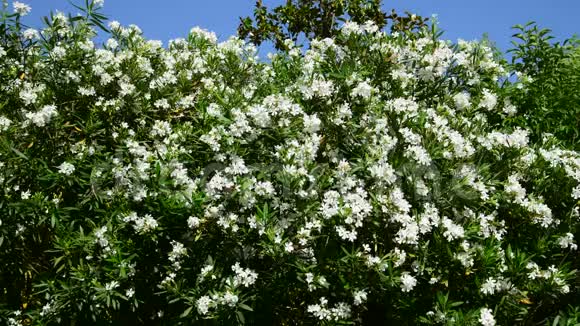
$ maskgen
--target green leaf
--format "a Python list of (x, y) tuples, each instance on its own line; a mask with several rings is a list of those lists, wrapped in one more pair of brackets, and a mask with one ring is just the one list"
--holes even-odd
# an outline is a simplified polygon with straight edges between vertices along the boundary
[(104, 26), (102, 22), (95, 19), (91, 19), (90, 21), (97, 26), (102, 30), (107, 33), (111, 33), (110, 32), (107, 27)]
[(241, 303), (239, 303), (238, 306), (239, 308), (249, 311), (253, 311), (253, 309), (249, 306), (245, 304)]
[(242, 312), (241, 311), (237, 311), (236, 313), (238, 321), (241, 324), (245, 324), (245, 318)]
[(185, 310), (180, 316), (182, 318), (183, 318), (189, 315), (193, 307), (194, 306), (191, 306)]
[(13, 147), (11, 147), (11, 150), (17, 154), (17, 155), (26, 160), (29, 160), (29, 158), (24, 154), (15, 148)]

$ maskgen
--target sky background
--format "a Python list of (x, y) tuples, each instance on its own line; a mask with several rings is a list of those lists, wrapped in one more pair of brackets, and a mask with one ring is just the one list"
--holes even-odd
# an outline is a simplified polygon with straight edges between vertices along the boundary
[[(481, 39), (486, 32), (501, 50), (509, 49), (513, 25), (525, 23), (532, 20), (537, 22), (541, 27), (550, 28), (559, 41), (580, 33), (580, 0), (384, 0), (384, 10), (389, 11), (393, 8), (402, 13), (405, 10), (429, 17), (436, 13), (440, 28), (445, 31), (444, 38), (454, 41), (460, 38), (467, 40)], [(251, 15), (255, 0), (105, 0), (103, 11), (110, 19), (119, 21), (122, 25), (136, 24), (142, 29), (147, 38), (161, 40), (166, 44), (169, 39), (186, 36), (191, 27), (198, 26), (215, 32), (222, 41), (235, 33), (239, 22), (238, 17)], [(41, 17), (48, 14), (51, 9), (74, 13), (79, 12), (65, 0), (19, 0), (32, 6), (32, 11), (25, 21), (33, 27), (41, 26)], [(286, 2), (282, 0), (263, 0), (267, 7), (274, 7)], [(76, 3), (85, 2), (81, 0), (71, 0)]]

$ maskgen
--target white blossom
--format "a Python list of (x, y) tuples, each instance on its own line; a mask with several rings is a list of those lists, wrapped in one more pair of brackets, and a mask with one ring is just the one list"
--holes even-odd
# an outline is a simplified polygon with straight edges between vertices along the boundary
[(57, 109), (56, 111), (56, 106), (52, 105), (48, 105), (43, 107), (37, 112), (27, 112), (25, 115), (26, 119), (25, 123), (32, 123), (39, 127), (43, 127), (47, 125), (53, 117), (58, 115)]
[(412, 291), (415, 286), (417, 285), (417, 281), (415, 277), (412, 276), (408, 273), (403, 273), (403, 275), (401, 275), (401, 288), (403, 292), (408, 292)]
[(367, 292), (364, 290), (358, 290), (353, 293), (354, 301), (354, 305), (360, 305), (366, 301), (367, 299)]
[(492, 313), (492, 310), (487, 308), (482, 308), (480, 312), (480, 316), (479, 321), (483, 326), (495, 326), (496, 322)]
[(211, 298), (207, 296), (203, 296), (196, 300), (196, 305), (198, 312), (202, 315), (206, 315), (209, 311), (210, 307), (214, 304), (213, 300), (211, 300)]
[(22, 16), (24, 16), (30, 13), (31, 9), (32, 8), (28, 5), (24, 3), (16, 1), (15, 2), (14, 0), (13, 5), (14, 12)]
[(72, 164), (67, 162), (63, 162), (62, 164), (58, 166), (59, 173), (66, 175), (71, 175), (75, 170), (75, 166)]

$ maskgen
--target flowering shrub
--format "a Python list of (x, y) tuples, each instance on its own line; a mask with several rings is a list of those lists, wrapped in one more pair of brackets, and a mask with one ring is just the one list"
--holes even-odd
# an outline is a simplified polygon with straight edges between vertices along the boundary
[(14, 5), (15, 13), (4, 20), (13, 28), (5, 31), (0, 50), (0, 180), (2, 184), (0, 206), (1, 313), (9, 325), (99, 323), (142, 324), (425, 324), (492, 325), (537, 323), (563, 317), (559, 310), (578, 303), (579, 283), (577, 246), (580, 188), (580, 154), (560, 148), (554, 138), (530, 144), (526, 129), (497, 129), (494, 124), (517, 111), (498, 84), (508, 73), (484, 43), (441, 41), (435, 27), (412, 34), (386, 34), (371, 24), (346, 23), (335, 39), (314, 40), (306, 52), (288, 43), (289, 50), (272, 55), (268, 63), (258, 60), (255, 48), (234, 37), (218, 44), (215, 34), (197, 28), (164, 48), (160, 42), (145, 40), (138, 27), (109, 23), (111, 38), (101, 47), (94, 45), (95, 28), (102, 24), (97, 3), (89, 3), (84, 16), (51, 15), (44, 30), (20, 30), (19, 16), (31, 9)]

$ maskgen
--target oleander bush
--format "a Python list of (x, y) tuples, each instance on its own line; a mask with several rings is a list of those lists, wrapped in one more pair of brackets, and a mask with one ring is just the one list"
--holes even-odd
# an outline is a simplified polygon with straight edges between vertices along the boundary
[(14, 9), (4, 6), (0, 47), (0, 315), (8, 325), (162, 324), (171, 325), (251, 324), (256, 325), (351, 324), (384, 325), (531, 325), (538, 324), (573, 325), (580, 320), (580, 261), (575, 240), (579, 233), (580, 153), (565, 149), (554, 136), (529, 142), (529, 130), (502, 123), (521, 109), (509, 99), (510, 87), (528, 87), (525, 79), (509, 80), (510, 69), (485, 42), (445, 42), (434, 24), (415, 32), (385, 33), (372, 24), (345, 23), (336, 37), (312, 41), (308, 49), (297, 48), (291, 41), (267, 60), (258, 59), (255, 47), (235, 37), (218, 43), (215, 34), (198, 28), (166, 45), (145, 39), (138, 27), (109, 23), (110, 37), (102, 46), (93, 42), (97, 29), (105, 29), (99, 1), (87, 2), (80, 17), (53, 13), (40, 31), (25, 28), (20, 20), (31, 8), (15, 1)]

